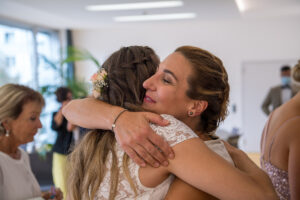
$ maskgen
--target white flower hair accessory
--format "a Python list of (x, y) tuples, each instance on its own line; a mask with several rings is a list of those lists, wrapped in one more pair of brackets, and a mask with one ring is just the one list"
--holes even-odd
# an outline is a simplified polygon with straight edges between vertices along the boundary
[(102, 68), (99, 70), (91, 76), (90, 80), (92, 81), (93, 87), (93, 96), (96, 98), (100, 97), (101, 93), (103, 88), (108, 86), (107, 82), (107, 78), (108, 78), (106, 70), (103, 68)]

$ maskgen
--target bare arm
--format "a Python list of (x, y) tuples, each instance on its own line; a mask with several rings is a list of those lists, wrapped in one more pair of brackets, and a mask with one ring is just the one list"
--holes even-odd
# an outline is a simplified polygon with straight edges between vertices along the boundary
[[(232, 146), (226, 142), (224, 142), (225, 146), (234, 162), (236, 167), (243, 172), (244, 172), (252, 177), (254, 181), (267, 186), (268, 185), (273, 185), (272, 184), (267, 174), (262, 170), (248, 157), (246, 153)], [(272, 190), (273, 190), (273, 186), (272, 186)]]
[(62, 108), (60, 108), (58, 112), (55, 114), (54, 119), (55, 122), (57, 126), (60, 126), (62, 124), (63, 120)]
[(240, 200), (255, 199), (259, 200), (260, 199), (266, 200), (267, 199), (277, 199), (277, 196), (267, 175), (255, 165), (252, 161), (247, 163), (251, 165), (249, 167), (241, 163), (236, 164), (243, 170), (240, 170), (235, 168), (222, 158), (210, 150), (200, 139), (196, 138), (197, 139), (190, 139), (178, 144), (173, 147), (176, 155), (175, 159), (170, 161), (167, 171), (174, 174), (179, 178), (199, 189), (213, 195), (214, 196), (221, 199)]
[(63, 114), (70, 123), (78, 125), (85, 128), (94, 129), (100, 129), (111, 130), (111, 124), (113, 123), (114, 119), (123, 108), (114, 106), (92, 98), (86, 98), (84, 99), (78, 99), (70, 101), (63, 109)]
[[(159, 163), (165, 166), (169, 164), (166, 157), (173, 158), (174, 156), (173, 151), (166, 141), (155, 133), (149, 126), (149, 122), (155, 123), (162, 126), (169, 124), (162, 117), (156, 114), (147, 112), (125, 112), (119, 117), (114, 130), (116, 139), (123, 149), (135, 162), (141, 166), (145, 166), (145, 161), (154, 167), (158, 167)], [(70, 123), (78, 125), (79, 126), (92, 129), (104, 129), (111, 130), (111, 127), (116, 117), (124, 109), (120, 107), (111, 105), (92, 98), (73, 100), (63, 108), (63, 113)], [(163, 153), (158, 150), (156, 146), (160, 148)]]
[(216, 200), (216, 198), (200, 190), (177, 178), (175, 178), (175, 179), (172, 183), (165, 198), (165, 200), (179, 200), (186, 199), (188, 196), (188, 200)]

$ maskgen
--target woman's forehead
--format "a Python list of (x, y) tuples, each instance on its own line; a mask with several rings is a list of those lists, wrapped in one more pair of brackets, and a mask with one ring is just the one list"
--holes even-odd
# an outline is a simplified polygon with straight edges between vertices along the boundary
[(187, 76), (191, 72), (191, 68), (190, 64), (186, 58), (180, 53), (176, 52), (175, 52), (166, 57), (165, 60), (160, 64), (160, 68), (164, 69), (162, 70), (166, 69), (172, 72), (177, 76), (179, 77), (183, 77)]
[(30, 113), (40, 113), (42, 108), (42, 107), (41, 103), (40, 103), (36, 101), (30, 101), (26, 103), (23, 106), (23, 111), (21, 112), (25, 113), (23, 112)]

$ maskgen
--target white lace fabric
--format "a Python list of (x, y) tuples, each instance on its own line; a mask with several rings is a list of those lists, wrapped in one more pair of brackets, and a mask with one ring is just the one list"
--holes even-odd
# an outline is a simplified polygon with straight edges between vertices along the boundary
[[(117, 143), (115, 147), (118, 160), (119, 176), (119, 180), (116, 198), (114, 199), (131, 199), (144, 200), (151, 199), (158, 200), (164, 198), (173, 180), (173, 175), (171, 175), (159, 185), (155, 187), (151, 188), (145, 186), (140, 182), (138, 174), (139, 166), (130, 159), (128, 166), (130, 174), (136, 187), (137, 193), (137, 197), (135, 194), (133, 190), (132, 190), (123, 170), (122, 163), (124, 152), (118, 144)], [(158, 126), (151, 124), (151, 128), (159, 135), (160, 135), (172, 146), (189, 139), (198, 137), (191, 129), (182, 122), (169, 115), (162, 115), (162, 117), (170, 121), (169, 125), (164, 127)], [(108, 169), (96, 195), (95, 199), (100, 200), (104, 200), (109, 199), (110, 185), (110, 170), (112, 163), (112, 154), (110, 153), (107, 158), (106, 165), (107, 169)]]

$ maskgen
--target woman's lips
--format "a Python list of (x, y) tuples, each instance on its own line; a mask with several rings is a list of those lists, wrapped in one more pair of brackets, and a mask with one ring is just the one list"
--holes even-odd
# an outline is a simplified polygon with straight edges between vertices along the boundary
[(144, 101), (144, 102), (151, 103), (156, 103), (152, 98), (146, 95), (145, 94)]

